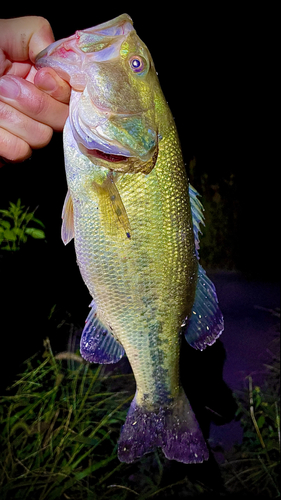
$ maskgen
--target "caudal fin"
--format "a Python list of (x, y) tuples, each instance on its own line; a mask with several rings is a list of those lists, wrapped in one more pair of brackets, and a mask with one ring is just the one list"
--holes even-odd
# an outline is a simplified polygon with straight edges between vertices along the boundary
[(124, 425), (122, 429), (118, 445), (118, 456), (120, 461), (129, 463), (134, 461), (157, 447), (161, 447), (166, 457), (171, 460), (175, 460), (185, 463), (198, 463), (208, 459), (209, 453), (203, 436), (187, 398), (182, 390), (178, 398), (168, 407), (161, 407), (156, 411), (148, 411), (143, 407), (137, 405), (135, 396), (130, 408)]

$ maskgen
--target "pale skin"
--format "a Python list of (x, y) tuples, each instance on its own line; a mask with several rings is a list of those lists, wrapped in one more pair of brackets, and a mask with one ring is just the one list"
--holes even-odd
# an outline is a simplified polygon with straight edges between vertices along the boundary
[(50, 142), (53, 131), (62, 131), (65, 122), (68, 115), (68, 105), (70, 94), (70, 86), (63, 80), (51, 68), (44, 68), (37, 71), (34, 66), (36, 55), (54, 41), (53, 33), (48, 21), (41, 17), (31, 16), (11, 19), (0, 19), (0, 167), (4, 162), (20, 162), (30, 157), (33, 149), (42, 148)]

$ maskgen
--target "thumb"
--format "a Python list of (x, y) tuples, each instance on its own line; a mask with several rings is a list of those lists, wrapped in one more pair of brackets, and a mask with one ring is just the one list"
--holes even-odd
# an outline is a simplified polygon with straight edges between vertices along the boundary
[(36, 55), (54, 41), (53, 33), (50, 24), (45, 18), (36, 16), (28, 16), (10, 19), (0, 19), (0, 46), (2, 49), (8, 56), (10, 60), (19, 62), (29, 60), (34, 63)]
[(38, 70), (34, 78), (34, 83), (37, 88), (43, 91), (55, 99), (61, 102), (65, 103), (69, 103), (71, 88), (68, 83), (59, 77), (55, 71), (51, 68), (43, 68)]

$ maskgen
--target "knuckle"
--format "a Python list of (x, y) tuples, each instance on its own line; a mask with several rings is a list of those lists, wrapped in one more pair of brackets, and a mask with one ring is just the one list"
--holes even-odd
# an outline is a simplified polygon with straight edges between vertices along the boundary
[(24, 160), (31, 156), (32, 152), (30, 146), (26, 142), (2, 129), (0, 129), (0, 156), (10, 161), (19, 162)]
[(28, 16), (27, 15), (28, 19), (34, 28), (34, 31), (37, 32), (40, 30), (45, 30), (43, 31), (48, 32), (52, 33), (52, 29), (50, 24), (48, 20), (42, 16)]
[(32, 152), (30, 147), (29, 146), (26, 142), (22, 140), (17, 138), (17, 139), (14, 143), (14, 144), (9, 153), (8, 159), (12, 161), (22, 161), (26, 159), (31, 156)]
[(50, 24), (48, 20), (42, 16), (36, 16), (37, 19), (40, 24), (41, 27), (51, 28)]
[(18, 111), (13, 108), (9, 105), (0, 101), (0, 126), (12, 128), (10, 127), (17, 127), (20, 125), (21, 121), (20, 115), (19, 115)]
[(32, 111), (34, 116), (36, 117), (40, 117), (40, 115), (44, 115), (47, 111), (48, 107), (48, 102), (46, 98), (47, 97), (43, 92), (39, 92), (39, 93), (34, 94), (33, 98), (32, 107)]
[(34, 148), (40, 148), (46, 146), (51, 140), (53, 133), (53, 132), (52, 128), (46, 125), (38, 124), (38, 127), (34, 136), (35, 138), (34, 142), (30, 145)]
[(9, 107), (4, 103), (1, 100), (0, 103), (0, 120), (3, 121), (10, 120), (11, 118), (11, 111)]

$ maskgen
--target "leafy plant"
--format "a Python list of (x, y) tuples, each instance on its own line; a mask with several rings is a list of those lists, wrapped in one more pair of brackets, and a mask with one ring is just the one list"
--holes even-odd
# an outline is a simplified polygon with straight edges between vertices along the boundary
[(8, 210), (0, 209), (0, 215), (2, 214), (0, 221), (0, 250), (15, 251), (19, 250), (22, 243), (26, 243), (29, 237), (36, 239), (45, 239), (45, 234), (44, 230), (36, 227), (30, 226), (31, 222), (44, 228), (44, 224), (38, 219), (34, 217), (35, 211), (29, 212), (28, 208), (26, 209), (24, 205), (21, 205), (21, 201), (19, 198), (15, 204), (11, 202)]

